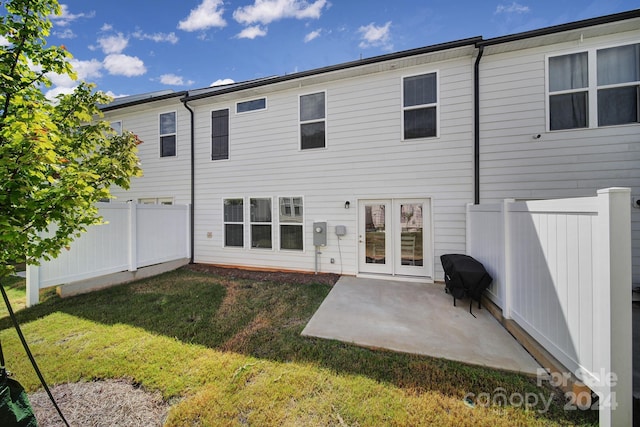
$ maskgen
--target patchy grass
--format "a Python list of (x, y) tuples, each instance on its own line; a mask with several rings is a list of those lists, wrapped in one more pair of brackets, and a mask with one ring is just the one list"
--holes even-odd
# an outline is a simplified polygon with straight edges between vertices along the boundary
[[(151, 390), (158, 390), (172, 405), (166, 426), (269, 425), (357, 425), (361, 426), (474, 425), (508, 426), (517, 425), (597, 425), (597, 412), (563, 411), (564, 400), (558, 390), (537, 386), (532, 378), (440, 359), (367, 349), (333, 341), (301, 337), (300, 332), (330, 290), (329, 285), (284, 283), (228, 278), (182, 269), (164, 275), (64, 300), (49, 292), (38, 306), (18, 312), (19, 321), (40, 367), (51, 384), (97, 379), (126, 377)], [(28, 390), (38, 389), (39, 383), (6, 316), (0, 319), (0, 335), (8, 367)], [(527, 409), (519, 405), (467, 406), (463, 400), (467, 393), (488, 393), (493, 397), (530, 394), (554, 399), (549, 411), (543, 411), (543, 404)], [(17, 281), (7, 285), (13, 293), (11, 298), (21, 298)]]

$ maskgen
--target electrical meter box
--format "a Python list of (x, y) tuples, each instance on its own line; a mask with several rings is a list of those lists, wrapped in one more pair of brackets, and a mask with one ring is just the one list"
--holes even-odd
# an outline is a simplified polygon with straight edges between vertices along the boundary
[(322, 222), (313, 222), (313, 242), (314, 246), (326, 246), (327, 242), (327, 225), (326, 220)]
[(346, 226), (342, 225), (336, 225), (335, 230), (335, 234), (339, 237), (341, 237), (346, 235)]

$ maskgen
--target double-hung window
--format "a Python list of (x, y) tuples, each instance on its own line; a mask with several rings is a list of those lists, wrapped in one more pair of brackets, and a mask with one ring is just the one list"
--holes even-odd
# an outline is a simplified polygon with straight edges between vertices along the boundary
[(272, 210), (271, 206), (272, 202), (271, 198), (250, 198), (250, 222), (251, 244), (251, 248), (272, 249)]
[(160, 157), (169, 157), (176, 156), (176, 138), (177, 140), (176, 112), (160, 113), (159, 123), (160, 145)]
[(640, 44), (629, 45), (597, 50), (597, 78), (598, 126), (616, 125), (640, 122)]
[(326, 92), (319, 92), (300, 96), (300, 147), (302, 150), (326, 147)]
[(279, 197), (279, 216), (280, 238), (280, 249), (291, 250), (303, 250), (303, 202), (302, 197)]
[(573, 54), (554, 57), (549, 58), (549, 100), (550, 130), (581, 128), (588, 127), (588, 89), (589, 83), (588, 60), (587, 51)]
[(222, 110), (212, 111), (211, 120), (212, 141), (211, 156), (211, 160), (220, 160), (229, 158), (229, 109), (224, 109)]
[(558, 130), (588, 128), (636, 123), (640, 122), (640, 43), (600, 49), (593, 49), (581, 52), (551, 57), (548, 60), (548, 108), (549, 130), (553, 131)]
[(244, 198), (233, 198), (231, 199), (224, 199), (223, 203), (224, 229), (224, 247), (244, 247)]
[(438, 133), (437, 123), (438, 111), (437, 73), (431, 73), (407, 77), (403, 78), (403, 140), (431, 137), (436, 137)]

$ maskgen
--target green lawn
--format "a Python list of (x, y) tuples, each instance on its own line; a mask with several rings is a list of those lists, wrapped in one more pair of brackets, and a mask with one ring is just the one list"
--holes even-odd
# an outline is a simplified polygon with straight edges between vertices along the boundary
[[(301, 337), (300, 332), (330, 290), (328, 285), (308, 285), (232, 279), (182, 269), (164, 275), (64, 300), (49, 291), (38, 306), (17, 311), (18, 317), (33, 352), (49, 384), (124, 377), (151, 390), (159, 390), (172, 405), (166, 426), (268, 425), (347, 425), (352, 426), (485, 425), (490, 426), (537, 425), (597, 425), (597, 412), (564, 411), (561, 391), (536, 386), (535, 379), (439, 359), (366, 349), (333, 341)], [(8, 368), (28, 390), (38, 390), (39, 384), (5, 312), (0, 314), (0, 335)], [(520, 405), (468, 405), (462, 400), (467, 393), (537, 395), (556, 396), (548, 412), (541, 406), (527, 409)], [(11, 300), (24, 302), (24, 280), (12, 279), (9, 284)]]

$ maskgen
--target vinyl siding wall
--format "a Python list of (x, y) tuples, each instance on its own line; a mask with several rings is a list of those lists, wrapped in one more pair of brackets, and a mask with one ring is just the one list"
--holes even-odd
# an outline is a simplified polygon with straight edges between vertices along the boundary
[[(130, 131), (138, 135), (143, 142), (138, 147), (138, 154), (143, 172), (143, 177), (131, 178), (131, 187), (129, 191), (125, 191), (119, 188), (113, 188), (111, 193), (117, 197), (113, 202), (123, 202), (145, 198), (173, 198), (175, 204), (185, 204), (190, 203), (190, 115), (178, 98), (144, 104), (134, 107), (105, 112), (105, 120), (122, 121), (124, 131)], [(176, 111), (177, 139), (176, 157), (160, 157), (159, 114)]]
[[(328, 243), (320, 256), (320, 271), (349, 274), (357, 273), (358, 219), (358, 200), (370, 198), (430, 198), (432, 203), (435, 280), (443, 279), (439, 255), (450, 252), (465, 252), (465, 204), (473, 199), (472, 80), (471, 57), (334, 81), (327, 83), (251, 96), (240, 94), (222, 103), (212, 98), (189, 103), (196, 112), (196, 165), (195, 262), (314, 271), (313, 221), (328, 221)], [(240, 198), (273, 197), (274, 228), (273, 249), (223, 248), (223, 198)], [(401, 104), (402, 76), (438, 71), (439, 84), (440, 137), (406, 141), (401, 141)], [(325, 91), (327, 107), (326, 126), (326, 148), (300, 151), (299, 146), (299, 95)], [(278, 250), (277, 203), (280, 196), (302, 196), (304, 201), (304, 252)], [(211, 111), (230, 108), (229, 160), (211, 161)], [(235, 114), (235, 102), (267, 96), (267, 110)], [(335, 232), (335, 225), (345, 225), (348, 233), (338, 241)], [(343, 207), (350, 200), (350, 210)]]
[[(577, 130), (546, 132), (545, 64), (547, 56), (576, 52), (596, 47), (610, 47), (631, 42), (640, 43), (640, 30), (611, 36), (594, 38), (551, 46), (483, 56), (480, 68), (480, 125), (481, 203), (493, 203), (505, 198), (526, 199), (560, 198), (595, 195), (597, 189), (612, 187), (631, 187), (633, 196), (640, 196), (640, 125), (636, 124)], [(632, 209), (630, 204), (632, 220), (633, 283), (640, 283), (640, 209)], [(534, 139), (539, 133), (540, 139)]]

